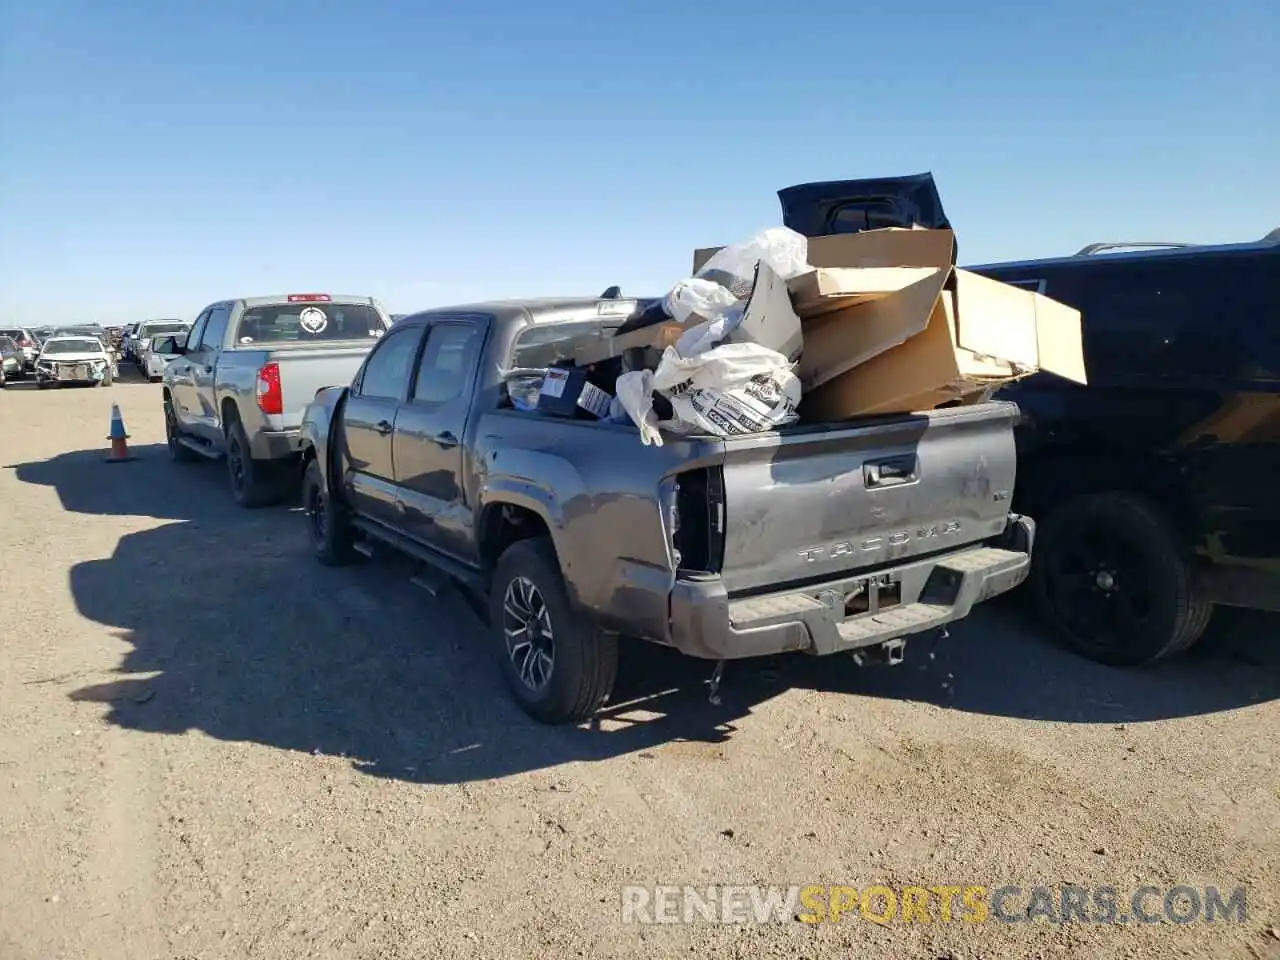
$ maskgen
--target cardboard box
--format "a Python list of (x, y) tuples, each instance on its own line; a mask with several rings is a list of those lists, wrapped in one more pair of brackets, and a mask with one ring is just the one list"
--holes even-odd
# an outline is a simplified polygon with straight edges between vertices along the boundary
[[(995, 387), (1041, 369), (1080, 383), (1086, 382), (1078, 312), (1041, 295), (1002, 284), (961, 270), (949, 271), (936, 299), (926, 310), (930, 283), (924, 280), (888, 297), (829, 315), (823, 326), (837, 321), (847, 339), (860, 330), (864, 336), (863, 353), (873, 350), (889, 338), (884, 329), (897, 322), (909, 333), (900, 342), (808, 390), (800, 412), (810, 419), (837, 420), (862, 415), (909, 412), (930, 409), (948, 401), (969, 402)], [(881, 325), (862, 323), (870, 317)], [(807, 344), (816, 341), (807, 331)]]

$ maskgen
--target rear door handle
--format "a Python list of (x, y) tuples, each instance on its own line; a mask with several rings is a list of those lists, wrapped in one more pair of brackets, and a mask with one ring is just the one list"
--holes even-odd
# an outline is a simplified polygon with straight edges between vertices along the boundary
[(913, 454), (864, 464), (864, 482), (867, 489), (880, 488), (914, 482), (917, 478), (917, 460)]
[(445, 448), (456, 446), (458, 443), (457, 437), (450, 431), (445, 431), (436, 435), (434, 439), (437, 444)]
[(386, 420), (382, 420), (377, 423), (375, 428), (379, 434), (384, 436), (392, 432), (393, 427), (392, 423)]

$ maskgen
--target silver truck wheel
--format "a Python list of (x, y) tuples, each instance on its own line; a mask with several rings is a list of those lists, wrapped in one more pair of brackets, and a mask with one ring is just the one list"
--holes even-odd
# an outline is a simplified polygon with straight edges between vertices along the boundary
[(553, 627), (546, 602), (536, 585), (525, 577), (516, 577), (506, 585), (503, 606), (503, 631), (508, 656), (520, 680), (532, 691), (541, 691), (550, 680), (554, 667), (555, 648)]

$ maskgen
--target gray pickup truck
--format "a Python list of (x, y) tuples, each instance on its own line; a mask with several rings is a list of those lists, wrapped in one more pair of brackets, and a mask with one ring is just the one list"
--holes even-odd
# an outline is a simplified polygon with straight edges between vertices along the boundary
[(963, 618), (975, 603), (1017, 586), (1026, 576), (1035, 525), (1008, 511), (1015, 478), (1014, 405), (995, 403), (837, 423), (793, 426), (774, 432), (728, 438), (669, 436), (662, 447), (643, 446), (634, 427), (605, 421), (560, 419), (522, 411), (511, 403), (504, 372), (542, 368), (572, 356), (575, 338), (599, 335), (621, 322), (594, 300), (491, 303), (430, 311), (402, 318), (371, 352), (350, 386), (320, 391), (303, 419), (304, 499), (315, 554), (323, 563), (347, 563), (382, 543), (422, 560), (483, 599), (505, 677), (516, 699), (532, 717), (547, 723), (580, 721), (606, 701), (616, 676), (618, 636), (637, 637), (716, 662), (715, 679), (724, 660), (796, 651), (818, 654), (853, 653), (858, 661), (900, 660), (903, 638)]
[(186, 336), (165, 338), (152, 344), (151, 351), (164, 359), (162, 394), (170, 455), (177, 461), (226, 458), (232, 495), (243, 507), (261, 506), (287, 494), (299, 478), (299, 430), (305, 408), (320, 388), (348, 383), (370, 350), (391, 324), (385, 312), (373, 298), (309, 293), (222, 301), (203, 310)]

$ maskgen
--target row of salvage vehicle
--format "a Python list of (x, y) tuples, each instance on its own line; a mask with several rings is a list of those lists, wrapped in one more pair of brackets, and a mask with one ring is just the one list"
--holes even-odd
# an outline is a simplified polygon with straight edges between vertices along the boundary
[[(549, 724), (583, 720), (607, 700), (617, 674), (619, 637), (636, 637), (714, 662), (716, 683), (724, 661), (789, 652), (854, 655), (858, 662), (897, 662), (905, 640), (965, 617), (976, 603), (1022, 585), (1055, 635), (1077, 652), (1104, 663), (1137, 666), (1188, 648), (1204, 633), (1215, 604), (1280, 610), (1279, 516), (1271, 490), (1280, 471), (1280, 357), (1271, 319), (1280, 300), (1280, 236), (1221, 245), (1096, 245), (1070, 257), (969, 268), (991, 278), (1042, 292), (1081, 311), (1089, 386), (1038, 373), (981, 402), (918, 413), (805, 423), (747, 436), (672, 435), (660, 446), (641, 445), (634, 427), (605, 419), (564, 419), (530, 412), (509, 389), (511, 371), (545, 369), (574, 354), (574, 342), (617, 330), (616, 296), (480, 303), (390, 318), (374, 299), (313, 293), (222, 301), (205, 308), (187, 333), (158, 339), (168, 446), (174, 460), (223, 459), (232, 494), (244, 506), (261, 506), (301, 492), (314, 553), (326, 564), (353, 563), (383, 547), (404, 552), (462, 589), (486, 618), (509, 689), (528, 714)], [(930, 177), (892, 181), (823, 183), (782, 191), (784, 224), (810, 237), (884, 227), (950, 228)]]

